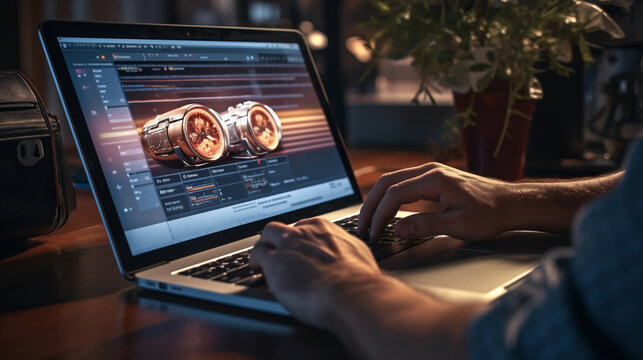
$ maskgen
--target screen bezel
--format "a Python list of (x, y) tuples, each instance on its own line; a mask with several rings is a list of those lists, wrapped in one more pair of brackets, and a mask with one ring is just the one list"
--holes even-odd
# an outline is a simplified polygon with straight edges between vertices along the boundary
[[(257, 234), (267, 222), (274, 221), (292, 223), (302, 218), (314, 216), (361, 203), (362, 197), (347, 156), (345, 145), (331, 111), (327, 96), (321, 84), (320, 78), (307, 45), (301, 33), (295, 30), (171, 25), (52, 21), (45, 21), (39, 25), (39, 35), (55, 81), (73, 134), (109, 238), (121, 271), (126, 278), (133, 279), (135, 273), (141, 270)], [(59, 37), (182, 40), (277, 42), (298, 43), (305, 61), (306, 67), (335, 141), (341, 160), (354, 192), (352, 195), (347, 196), (244, 225), (168, 246), (133, 256), (128, 244), (94, 146), (77, 96), (58, 41)]]

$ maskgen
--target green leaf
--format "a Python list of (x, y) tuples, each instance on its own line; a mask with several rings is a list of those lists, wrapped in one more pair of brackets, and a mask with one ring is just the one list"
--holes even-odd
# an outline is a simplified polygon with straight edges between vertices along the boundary
[(473, 72), (479, 72), (491, 69), (491, 65), (490, 64), (482, 63), (476, 63), (478, 64), (474, 64), (469, 67), (469, 70)]
[(373, 4), (379, 11), (385, 13), (390, 12), (390, 7), (385, 3), (381, 1), (375, 1)]
[(594, 62), (593, 56), (592, 56), (584, 36), (580, 35), (579, 36), (578, 42), (580, 53), (581, 51), (582, 61), (590, 63)]
[(389, 29), (385, 28), (376, 32), (366, 44), (369, 48), (370, 47), (372, 42), (374, 42), (379, 39), (384, 35), (388, 33), (389, 31)]

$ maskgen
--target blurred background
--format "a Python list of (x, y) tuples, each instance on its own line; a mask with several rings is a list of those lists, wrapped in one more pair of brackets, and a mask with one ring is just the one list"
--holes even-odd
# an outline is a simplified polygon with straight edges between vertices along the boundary
[[(329, 98), (336, 121), (343, 131), (346, 143), (352, 149), (413, 149), (458, 157), (457, 141), (443, 138), (443, 121), (454, 114), (451, 95), (448, 91), (437, 97), (437, 106), (426, 101), (414, 106), (410, 102), (417, 89), (417, 76), (408, 61), (385, 62), (360, 82), (371, 58), (362, 41), (370, 36), (361, 25), (374, 11), (369, 0), (328, 1), (313, 0), (71, 0), (4, 0), (1, 14), (2, 50), (0, 69), (19, 68), (32, 78), (42, 93), (50, 110), (60, 115), (64, 114), (36, 34), (38, 23), (45, 19), (158, 23), (296, 28), (306, 35)], [(545, 73), (541, 77), (546, 97), (538, 105), (532, 124), (527, 155), (526, 176), (541, 176), (590, 175), (618, 167), (623, 157), (623, 149), (632, 138), (643, 134), (643, 82), (642, 78), (643, 40), (643, 5), (637, 0), (628, 13), (618, 6), (603, 6), (627, 33), (627, 37), (618, 43), (602, 44), (603, 48), (594, 50), (596, 62), (587, 65), (577, 61), (571, 64), (575, 71), (574, 76), (563, 78)], [(69, 162), (76, 167), (78, 178), (83, 176), (67, 124), (63, 121), (65, 141)]]

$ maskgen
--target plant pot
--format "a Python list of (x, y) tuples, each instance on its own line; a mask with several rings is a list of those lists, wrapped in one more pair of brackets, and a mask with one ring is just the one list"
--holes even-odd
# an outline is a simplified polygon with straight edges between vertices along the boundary
[[(487, 92), (475, 93), (473, 108), (475, 114), (471, 118), (473, 124), (462, 128), (461, 135), (468, 171), (485, 176), (508, 180), (519, 180), (523, 178), (525, 159), (529, 129), (536, 103), (535, 99), (515, 100), (513, 108), (526, 116), (514, 114), (510, 117), (508, 128), (501, 145), (496, 155), (496, 149), (500, 139), (504, 123), (508, 98), (507, 86), (490, 86)], [(470, 90), (467, 94), (453, 93), (455, 106), (458, 113), (465, 111), (470, 105), (472, 93)]]

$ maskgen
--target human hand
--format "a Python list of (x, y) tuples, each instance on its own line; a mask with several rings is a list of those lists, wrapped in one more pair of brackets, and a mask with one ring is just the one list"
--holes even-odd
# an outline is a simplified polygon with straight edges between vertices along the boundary
[(326, 220), (314, 218), (300, 221), (293, 227), (277, 222), (267, 224), (251, 253), (250, 262), (251, 266), (262, 269), (269, 287), (281, 304), (296, 317), (309, 324), (330, 329), (330, 313), (333, 309), (334, 297), (348, 289), (356, 289), (373, 283), (376, 278), (383, 276), (369, 248), (360, 240), (352, 236), (336, 225)]
[(508, 193), (511, 184), (509, 183), (472, 174), (438, 163), (428, 163), (423, 165), (384, 174), (378, 181), (369, 194), (360, 212), (358, 231), (360, 235), (375, 239), (381, 234), (386, 224), (396, 213), (401, 205), (422, 199), (438, 202), (441, 212), (433, 214), (423, 213), (412, 215), (398, 222), (396, 230), (401, 237), (411, 239), (443, 234), (470, 241), (483, 240), (507, 230), (510, 226), (510, 216), (513, 210)]

